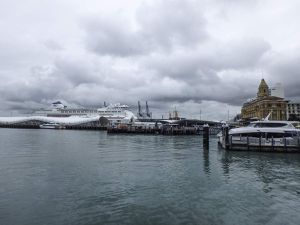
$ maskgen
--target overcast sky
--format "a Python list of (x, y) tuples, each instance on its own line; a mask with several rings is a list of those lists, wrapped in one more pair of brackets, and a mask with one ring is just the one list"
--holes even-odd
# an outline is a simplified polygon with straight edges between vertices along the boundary
[(184, 117), (199, 118), (201, 113), (203, 119), (226, 119), (228, 110), (232, 116), (239, 112), (243, 102), (247, 99), (255, 96), (261, 78), (264, 77), (270, 87), (280, 82), (284, 85), (286, 98), (297, 100), (300, 96), (300, 0), (148, 0), (31, 0), (0, 0), (0, 114), (4, 115), (47, 106), (53, 101), (62, 100), (71, 105), (100, 106), (104, 101), (113, 103), (120, 102), (136, 107), (138, 99), (143, 103), (147, 100), (155, 116), (165, 115), (176, 107)]

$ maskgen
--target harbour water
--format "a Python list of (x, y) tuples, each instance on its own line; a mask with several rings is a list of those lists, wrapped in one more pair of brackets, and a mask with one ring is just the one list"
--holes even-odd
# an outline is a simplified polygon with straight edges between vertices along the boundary
[(202, 149), (202, 138), (198, 136), (123, 135), (109, 135), (104, 131), (0, 129), (0, 225), (61, 225), (74, 224), (78, 225), (103, 224), (190, 224), (299, 224), (300, 218), (300, 154), (245, 152), (228, 152), (218, 149), (217, 139), (210, 138), (210, 151)]

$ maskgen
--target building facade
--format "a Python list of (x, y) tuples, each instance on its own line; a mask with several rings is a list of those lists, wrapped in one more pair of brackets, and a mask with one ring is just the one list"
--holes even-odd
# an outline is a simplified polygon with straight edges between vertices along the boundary
[(273, 96), (281, 98), (285, 98), (284, 89), (281, 83), (276, 83), (276, 85), (274, 87), (270, 88), (270, 92), (269, 92), (271, 96)]
[(287, 105), (288, 101), (283, 98), (282, 98), (275, 96), (271, 96), (270, 90), (267, 84), (264, 79), (262, 79), (258, 89), (257, 97), (254, 99), (245, 103), (244, 104), (241, 111), (241, 115), (242, 119), (246, 120), (255, 119), (262, 119), (268, 116), (269, 113), (271, 113), (269, 120), (287, 120), (287, 112), (286, 114)]
[(297, 103), (291, 102), (287, 104), (287, 119), (290, 120), (298, 120), (300, 117), (300, 103)]

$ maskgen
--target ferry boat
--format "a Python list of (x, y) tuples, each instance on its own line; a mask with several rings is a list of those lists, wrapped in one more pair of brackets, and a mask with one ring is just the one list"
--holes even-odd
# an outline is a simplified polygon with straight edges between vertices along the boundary
[(283, 150), (283, 149), (287, 150), (288, 148), (300, 151), (300, 130), (294, 127), (293, 122), (289, 121), (270, 121), (268, 119), (261, 121), (256, 121), (252, 122), (246, 127), (230, 129), (227, 135), (224, 126), (222, 132), (218, 134), (219, 139), (219, 143), (223, 148), (235, 150), (277, 150)]
[(48, 122), (50, 123), (41, 124), (39, 127), (42, 129), (65, 129), (65, 126), (61, 124), (52, 122)]
[(122, 105), (119, 103), (115, 104), (112, 104), (106, 107), (104, 107), (97, 109), (97, 114), (101, 117), (103, 117), (107, 119), (112, 123), (117, 123), (115, 124), (123, 123), (127, 123), (134, 122), (137, 118), (134, 114), (134, 113), (129, 110), (129, 106), (127, 105)]

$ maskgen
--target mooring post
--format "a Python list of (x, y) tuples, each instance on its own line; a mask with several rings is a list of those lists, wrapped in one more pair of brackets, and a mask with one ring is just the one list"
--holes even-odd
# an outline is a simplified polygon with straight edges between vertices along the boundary
[(203, 127), (203, 148), (206, 150), (210, 149), (209, 148), (209, 126), (208, 124), (204, 124)]
[(249, 152), (249, 136), (247, 136), (247, 149)]
[(225, 126), (224, 127), (225, 141), (225, 149), (228, 150), (229, 148), (229, 126), (227, 125)]
[(259, 140), (259, 148), (261, 152), (262, 150), (262, 137), (260, 135)]
[(284, 139), (284, 150), (287, 151), (287, 141), (285, 136)]

